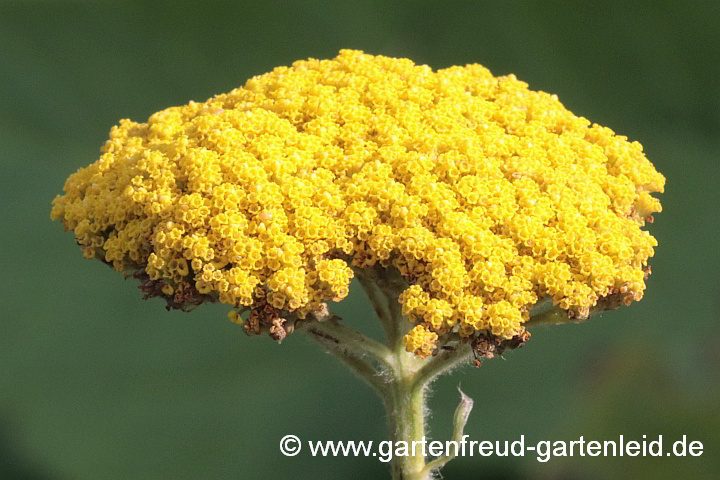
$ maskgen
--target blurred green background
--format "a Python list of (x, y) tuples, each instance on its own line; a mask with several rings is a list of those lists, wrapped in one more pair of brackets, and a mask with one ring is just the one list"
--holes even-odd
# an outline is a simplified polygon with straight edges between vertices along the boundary
[[(533, 458), (461, 458), (442, 471), (446, 479), (511, 479), (720, 478), (719, 248), (720, 58), (720, 1), (649, 1), (559, 2), (316, 1), (312, 2), (0, 2), (0, 248), (4, 253), (0, 285), (0, 479), (249, 479), (389, 478), (388, 466), (372, 458), (313, 458), (305, 451), (293, 459), (280, 456), (277, 441), (289, 432), (307, 440), (384, 440), (386, 429), (382, 406), (369, 389), (299, 334), (278, 346), (267, 338), (248, 338), (226, 319), (223, 306), (207, 306), (188, 314), (166, 312), (160, 300), (143, 302), (135, 284), (97, 262), (85, 261), (72, 236), (49, 220), (50, 203), (69, 174), (95, 160), (111, 126), (123, 117), (141, 121), (157, 110), (228, 91), (253, 76), (301, 58), (332, 58), (341, 47), (406, 58), (438, 68), (480, 62), (497, 74), (513, 73), (536, 89), (556, 93), (569, 109), (642, 143), (650, 159), (668, 179), (667, 193), (661, 196), (665, 210), (650, 227), (659, 242), (645, 301), (579, 325), (537, 330), (526, 347), (477, 368), (459, 370), (433, 384), (430, 425), (434, 439), (448, 439), (459, 384), (476, 402), (466, 433), (476, 440), (571, 440), (664, 435), (666, 444), (683, 436), (704, 442), (705, 454), (696, 458), (557, 458), (542, 464)], [(366, 300), (357, 291), (339, 307), (354, 326), (362, 325)]]

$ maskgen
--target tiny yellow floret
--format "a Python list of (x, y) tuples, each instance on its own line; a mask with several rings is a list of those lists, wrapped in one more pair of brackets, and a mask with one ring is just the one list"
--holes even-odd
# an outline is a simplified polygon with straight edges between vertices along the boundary
[[(639, 144), (569, 112), (554, 95), (532, 90), (513, 75), (497, 77), (478, 64), (434, 70), (409, 61), (343, 49), (334, 60), (304, 60), (249, 79), (244, 86), (205, 101), (158, 111), (143, 124), (124, 119), (112, 129), (98, 161), (72, 175), (53, 204), (52, 216), (73, 231), (87, 258), (97, 258), (122, 271), (145, 274), (143, 288), (152, 294), (155, 281), (174, 307), (211, 298), (237, 308), (263, 308), (268, 324), (280, 329), (276, 315), (290, 313), (301, 319), (328, 301), (346, 298), (354, 270), (377, 265), (397, 268), (410, 287), (400, 297), (404, 314), (417, 325), (405, 336), (406, 349), (423, 358), (433, 353), (438, 337), (455, 331), (465, 338), (480, 332), (507, 340), (522, 333), (532, 307), (543, 297), (580, 317), (605, 297), (621, 292), (624, 302), (642, 299), (647, 262), (658, 242), (642, 228), (662, 206), (651, 194), (663, 191), (665, 180), (648, 161)], [(258, 331), (257, 311), (246, 324), (247, 331)], [(229, 319), (242, 323), (234, 309)]]
[(417, 325), (410, 330), (410, 332), (404, 337), (404, 341), (407, 351), (414, 352), (417, 357), (422, 358), (426, 358), (431, 355), (435, 347), (435, 343), (438, 337), (437, 333), (431, 331), (424, 325)]

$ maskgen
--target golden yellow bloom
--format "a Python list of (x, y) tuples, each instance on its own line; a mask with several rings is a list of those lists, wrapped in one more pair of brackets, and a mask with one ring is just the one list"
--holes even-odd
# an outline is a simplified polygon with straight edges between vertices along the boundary
[(334, 59), (301, 61), (248, 80), (245, 86), (205, 101), (162, 110), (140, 124), (125, 119), (113, 129), (98, 161), (70, 176), (51, 213), (73, 231), (87, 258), (97, 258), (144, 279), (143, 289), (150, 295), (165, 296), (170, 306), (179, 308), (215, 299), (237, 308), (251, 306), (256, 314), (245, 328), (257, 332), (257, 317), (279, 329), (278, 311), (302, 318), (328, 300), (340, 300), (347, 295), (353, 267), (395, 266), (411, 287), (399, 298), (410, 320), (419, 323), (406, 337), (407, 348), (422, 357), (429, 355), (438, 337), (453, 331), (467, 337), (481, 331), (506, 340), (522, 333), (532, 307), (544, 296), (580, 318), (602, 298), (620, 294), (624, 303), (643, 298), (646, 265), (657, 241), (640, 227), (661, 205), (650, 193), (663, 191), (665, 179), (644, 156), (641, 145), (567, 111), (554, 95), (533, 91), (512, 75), (497, 78), (478, 64), (435, 71), (409, 61), (344, 50)]
[(430, 356), (435, 348), (435, 343), (438, 337), (437, 333), (431, 331), (426, 325), (423, 324), (417, 325), (404, 337), (404, 341), (407, 351), (416, 353), (414, 354), (421, 358), (426, 358)]

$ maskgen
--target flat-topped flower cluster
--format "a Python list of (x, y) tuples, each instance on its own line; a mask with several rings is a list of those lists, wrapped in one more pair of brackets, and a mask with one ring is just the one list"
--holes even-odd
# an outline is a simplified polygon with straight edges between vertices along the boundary
[(404, 337), (407, 349), (422, 357), (432, 354), (440, 337), (453, 332), (467, 338), (480, 333), (507, 339), (522, 333), (533, 306), (545, 296), (576, 317), (583, 317), (601, 298), (621, 294), (625, 303), (642, 298), (647, 261), (657, 243), (641, 226), (662, 207), (650, 193), (663, 191), (665, 179), (644, 156), (641, 145), (567, 111), (554, 95), (533, 91), (512, 75), (497, 78), (479, 64), (436, 71), (409, 61), (343, 49), (335, 59), (299, 61), (251, 79), (242, 87), (202, 102), (162, 110), (140, 124), (125, 119), (113, 128), (99, 160), (69, 177), (51, 212), (74, 232), (86, 255), (145, 276), (147, 289), (176, 305), (205, 296), (239, 309), (248, 306), (256, 317), (245, 329), (272, 325), (277, 333), (285, 317), (304, 318), (328, 301), (346, 298), (354, 270), (377, 265), (397, 268), (409, 286), (399, 297), (405, 315), (417, 325)]

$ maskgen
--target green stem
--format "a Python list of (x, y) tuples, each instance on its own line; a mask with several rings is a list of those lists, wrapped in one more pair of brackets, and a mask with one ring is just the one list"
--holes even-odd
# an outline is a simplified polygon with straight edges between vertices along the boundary
[(382, 378), (382, 373), (375, 368), (364, 356), (357, 356), (355, 349), (346, 348), (346, 339), (332, 333), (327, 333), (324, 328), (317, 328), (317, 324), (305, 329), (309, 336), (337, 358), (347, 366), (370, 386), (376, 393), (382, 397), (386, 395), (386, 385)]
[(407, 456), (393, 456), (391, 467), (393, 480), (425, 480), (431, 477), (423, 473), (425, 465), (425, 447), (423, 443), (425, 436), (425, 397), (427, 384), (413, 381), (423, 361), (405, 351), (401, 344), (396, 346), (394, 354), (396, 359), (397, 369), (390, 385), (389, 394), (385, 399), (385, 404), (391, 437), (394, 447), (401, 441), (407, 442), (409, 450)]
[(301, 328), (305, 329), (314, 337), (321, 338), (330, 343), (328, 346), (335, 350), (343, 350), (343, 356), (353, 356), (358, 358), (365, 359), (378, 364), (385, 370), (390, 370), (394, 368), (394, 359), (391, 351), (384, 345), (339, 322), (340, 318), (333, 315), (331, 319), (313, 322)]
[(426, 440), (425, 418), (426, 414), (426, 393), (428, 385), (438, 376), (449, 371), (467, 360), (471, 354), (470, 345), (461, 345), (453, 352), (445, 352), (426, 360), (419, 359), (406, 351), (403, 338), (412, 326), (403, 315), (398, 296), (405, 289), (404, 281), (395, 271), (360, 270), (358, 278), (386, 330), (388, 348), (394, 353), (394, 365), (387, 395), (383, 398), (387, 414), (392, 443), (396, 447), (400, 441), (407, 442), (409, 456), (393, 456), (391, 467), (393, 480), (430, 480), (433, 471), (439, 469), (440, 465), (427, 466), (425, 462)]
[[(371, 339), (357, 331), (340, 323), (341, 319), (325, 310), (324, 315), (316, 315), (317, 321), (300, 324), (300, 328), (368, 383), (383, 400), (387, 414), (393, 453), (401, 445), (407, 445), (407, 455), (393, 455), (391, 466), (393, 480), (429, 480), (434, 472), (450, 460), (451, 456), (442, 457), (426, 464), (425, 453), (427, 448), (425, 425), (427, 386), (438, 376), (456, 367), (469, 359), (472, 352), (468, 344), (461, 344), (452, 351), (444, 351), (429, 359), (423, 360), (406, 351), (403, 338), (412, 326), (403, 315), (397, 296), (404, 289), (398, 275), (391, 272), (370, 269), (357, 272), (357, 276), (383, 325), (387, 338), (387, 346)], [(456, 412), (454, 437), (461, 434), (469, 413), (467, 408), (462, 416)], [(458, 418), (462, 418), (462, 425), (458, 431)]]
[(577, 323), (568, 317), (567, 311), (563, 310), (558, 307), (550, 306), (550, 308), (546, 308), (537, 313), (532, 313), (530, 319), (523, 325), (527, 328), (546, 325), (553, 325), (573, 323)]
[(448, 372), (456, 367), (467, 363), (473, 355), (472, 349), (468, 343), (462, 343), (453, 350), (444, 351), (425, 361), (421, 368), (417, 371), (412, 380), (415, 383), (421, 385), (427, 385), (438, 376)]

